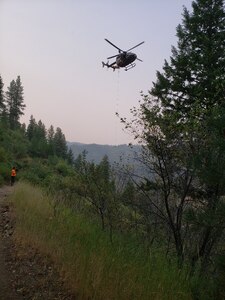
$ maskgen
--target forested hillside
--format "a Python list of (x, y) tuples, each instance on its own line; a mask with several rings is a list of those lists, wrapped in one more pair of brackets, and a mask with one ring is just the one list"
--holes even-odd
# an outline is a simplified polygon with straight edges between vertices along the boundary
[[(143, 94), (139, 107), (131, 109), (133, 118), (129, 120), (121, 116), (121, 121), (128, 130), (133, 133), (142, 150), (138, 154), (138, 160), (145, 170), (145, 175), (136, 179), (132, 169), (126, 168), (119, 164), (112, 167), (106, 154), (95, 161), (87, 158), (87, 154), (84, 150), (73, 159), (72, 150), (68, 150), (66, 139), (60, 128), (51, 127), (47, 130), (44, 124), (31, 116), (28, 126), (19, 123), (24, 110), (23, 88), (20, 77), (13, 81), (4, 93), (2, 78), (0, 86), (0, 179), (2, 184), (9, 181), (10, 168), (15, 165), (18, 170), (18, 180), (33, 183), (49, 200), (29, 205), (30, 197), (20, 203), (17, 199), (18, 211), (26, 213), (24, 206), (30, 209), (29, 215), (37, 208), (36, 227), (28, 223), (36, 218), (21, 218), (25, 229), (41, 233), (40, 228), (47, 230), (42, 240), (47, 243), (49, 237), (53, 238), (56, 227), (64, 241), (59, 245), (61, 253), (65, 250), (65, 257), (73, 257), (75, 263), (74, 270), (79, 266), (85, 266), (80, 285), (85, 281), (86, 285), (82, 286), (84, 294), (90, 286), (88, 297), (92, 298), (96, 291), (92, 283), (99, 287), (105, 287), (104, 293), (97, 289), (99, 299), (103, 299), (109, 289), (113, 294), (110, 299), (126, 299), (126, 291), (130, 292), (128, 299), (152, 299), (166, 299), (167, 290), (171, 299), (224, 299), (225, 295), (224, 281), (225, 277), (225, 95), (225, 15), (224, 0), (195, 0), (192, 5), (192, 13), (184, 8), (181, 24), (177, 26), (178, 47), (173, 46), (170, 60), (165, 62), (161, 72), (157, 72), (157, 79), (147, 94)], [(79, 263), (73, 255), (74, 249), (81, 254)], [(36, 189), (21, 185), (30, 195)], [(86, 273), (91, 274), (88, 283), (83, 279)], [(62, 247), (72, 246), (73, 251), (69, 252)], [(115, 276), (113, 280), (109, 280), (112, 271)], [(100, 269), (96, 280), (95, 271)], [(56, 234), (54, 243), (60, 238)], [(154, 278), (158, 278), (156, 283), (152, 283)], [(86, 239), (83, 244), (84, 231)]]
[(11, 169), (14, 165), (18, 172), (18, 177), (25, 176), (27, 175), (31, 167), (35, 175), (35, 169), (34, 165), (39, 161), (41, 165), (44, 161), (49, 163), (51, 158), (55, 160), (55, 162), (65, 161), (65, 164), (72, 164), (73, 158), (72, 153), (68, 149), (65, 137), (61, 129), (57, 127), (55, 130), (52, 125), (48, 130), (40, 119), (37, 122), (33, 116), (30, 117), (30, 121), (27, 127), (23, 124), (20, 123), (20, 118), (23, 114), (26, 106), (24, 102), (23, 88), (20, 76), (18, 76), (16, 80), (12, 80), (9, 86), (5, 92), (3, 80), (0, 76), (0, 138), (1, 142), (0, 149), (0, 164), (1, 169), (0, 176), (0, 181), (2, 185), (4, 181), (9, 182)]
[(130, 146), (125, 144), (117, 145), (111, 145), (91, 144), (87, 144), (75, 142), (68, 142), (68, 146), (72, 151), (74, 158), (77, 158), (79, 154), (82, 154), (85, 150), (87, 160), (91, 162), (92, 161), (95, 163), (99, 163), (102, 159), (105, 156), (109, 156), (108, 157), (110, 164), (117, 163), (128, 163), (133, 164), (137, 163), (136, 159), (140, 154), (141, 150), (141, 146), (135, 145)]

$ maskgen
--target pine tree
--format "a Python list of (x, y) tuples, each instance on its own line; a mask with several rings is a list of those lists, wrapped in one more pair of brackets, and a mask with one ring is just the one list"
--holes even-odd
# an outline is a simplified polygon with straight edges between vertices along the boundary
[(3, 88), (4, 85), (2, 79), (0, 75), (0, 115), (1, 117), (5, 109), (4, 97)]
[(53, 142), (55, 154), (56, 155), (62, 158), (66, 159), (68, 150), (66, 141), (65, 136), (62, 131), (58, 126), (56, 129), (56, 131), (53, 140)]
[(70, 165), (73, 165), (74, 163), (74, 157), (73, 152), (71, 148), (69, 148), (67, 155), (67, 160)]
[(47, 136), (48, 148), (48, 153), (49, 155), (53, 155), (55, 154), (54, 145), (54, 137), (55, 133), (53, 125), (51, 125), (47, 132)]
[(23, 92), (23, 88), (20, 77), (19, 75), (16, 80), (12, 80), (9, 87), (8, 86), (8, 90), (6, 93), (7, 110), (9, 119), (10, 128), (13, 129), (17, 128), (20, 124), (19, 121), (20, 117), (24, 114), (23, 112), (26, 106), (24, 103)]
[(54, 137), (55, 133), (53, 125), (52, 124), (48, 130), (47, 135), (47, 139), (49, 143), (53, 142)]
[(49, 153), (48, 154), (48, 150), (47, 137), (46, 136), (47, 134), (45, 126), (40, 119), (38, 122), (38, 124), (32, 115), (31, 116), (30, 121), (28, 126), (27, 128), (26, 135), (28, 138), (30, 142), (30, 152), (33, 156), (42, 157), (47, 157)]
[(44, 123), (40, 120), (39, 119), (37, 126), (37, 130), (36, 134), (39, 138), (40, 139), (45, 140), (47, 144), (47, 136), (46, 138), (47, 133)]
[(177, 27), (178, 47), (172, 47), (171, 63), (165, 61), (163, 73), (157, 72), (158, 79), (153, 88), (151, 94), (159, 99), (162, 104), (163, 111), (168, 113), (175, 112), (177, 121), (182, 122), (186, 122), (191, 116), (197, 118), (204, 119), (204, 115), (210, 113), (212, 106), (221, 106), (225, 107), (224, 97), (225, 81), (225, 17), (223, 0), (200, 0), (192, 2), (193, 12), (191, 15), (185, 7), (183, 17), (183, 23)]
[(27, 130), (26, 134), (29, 140), (31, 140), (33, 138), (35, 131), (35, 129), (37, 125), (35, 118), (34, 119), (33, 115), (31, 115), (28, 126), (27, 125)]

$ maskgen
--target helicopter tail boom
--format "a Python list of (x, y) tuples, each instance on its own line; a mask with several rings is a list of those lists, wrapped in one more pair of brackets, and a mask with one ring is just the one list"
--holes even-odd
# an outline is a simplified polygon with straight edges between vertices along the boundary
[(119, 68), (116, 64), (116, 62), (114, 62), (110, 64), (108, 62), (106, 63), (102, 61), (102, 67), (106, 67), (105, 66), (109, 68), (111, 68), (113, 69), (114, 72), (116, 68), (117, 70)]

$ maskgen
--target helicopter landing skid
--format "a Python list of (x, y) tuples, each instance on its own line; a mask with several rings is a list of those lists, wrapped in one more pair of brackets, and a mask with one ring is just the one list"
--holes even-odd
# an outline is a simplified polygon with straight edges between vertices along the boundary
[(128, 65), (125, 69), (125, 71), (127, 71), (135, 67), (137, 65), (134, 63), (132, 63)]

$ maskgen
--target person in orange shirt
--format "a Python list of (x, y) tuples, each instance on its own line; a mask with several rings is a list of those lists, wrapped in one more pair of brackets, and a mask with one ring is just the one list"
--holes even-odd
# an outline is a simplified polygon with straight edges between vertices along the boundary
[(11, 171), (11, 186), (13, 186), (15, 182), (16, 173), (16, 169), (14, 166)]

